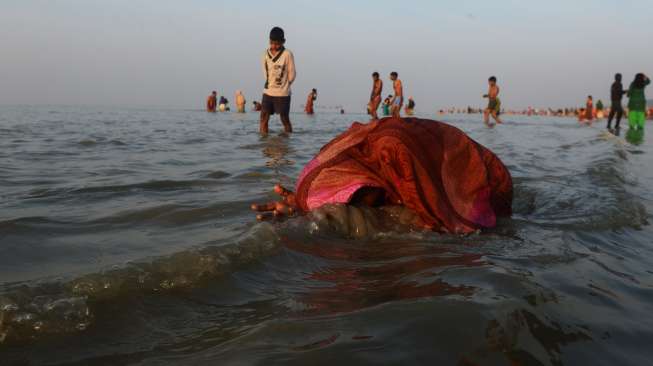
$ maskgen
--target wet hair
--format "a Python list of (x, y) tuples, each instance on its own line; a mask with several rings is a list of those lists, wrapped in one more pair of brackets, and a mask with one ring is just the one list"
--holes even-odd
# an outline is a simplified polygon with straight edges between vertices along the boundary
[(615, 81), (621, 81), (622, 79), (622, 75), (621, 73), (617, 73), (616, 75), (615, 73)]
[(497, 80), (498, 79), (494, 76), (492, 76), (487, 80), (491, 82), (496, 82)]
[(634, 87), (638, 89), (643, 89), (645, 86), (645, 77), (643, 73), (639, 73), (637, 74), (636, 74), (635, 78), (632, 84), (633, 84)]
[(398, 73), (393, 71), (390, 75), (396, 77), (398, 77)]
[(588, 99), (592, 100), (594, 98), (590, 95), (589, 94)]
[(379, 73), (377, 72), (373, 72), (372, 75), (374, 77), (379, 77)]

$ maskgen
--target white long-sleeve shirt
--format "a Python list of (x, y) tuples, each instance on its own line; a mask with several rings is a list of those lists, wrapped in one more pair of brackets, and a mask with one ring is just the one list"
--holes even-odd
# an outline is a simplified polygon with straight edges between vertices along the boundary
[(284, 48), (282, 52), (273, 57), (268, 49), (264, 54), (262, 60), (262, 68), (264, 76), (266, 79), (266, 85), (264, 89), (264, 94), (275, 97), (283, 97), (291, 95), (291, 86), (295, 79), (296, 75), (294, 57), (291, 51)]

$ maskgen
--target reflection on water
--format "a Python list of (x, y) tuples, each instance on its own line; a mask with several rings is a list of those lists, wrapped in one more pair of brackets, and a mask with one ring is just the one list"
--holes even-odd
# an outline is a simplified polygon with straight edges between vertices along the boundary
[(50, 365), (359, 364), (568, 365), (587, 364), (643, 365), (652, 358), (653, 249), (650, 244), (653, 172), (650, 143), (642, 132), (624, 131), (626, 139), (566, 119), (516, 117), (493, 129), (485, 129), (478, 116), (443, 116), (498, 154), (510, 169), (515, 183), (514, 215), (489, 233), (460, 237), (419, 232), (381, 232), (359, 241), (314, 229), (310, 220), (297, 218), (284, 222), (256, 224), (248, 204), (269, 200), (274, 183), (292, 184), (302, 168), (317, 150), (356, 119), (366, 121), (368, 116), (317, 114), (314, 118), (294, 115), (296, 131), (292, 136), (259, 138), (257, 115), (210, 114), (184, 110), (0, 107), (0, 365)]

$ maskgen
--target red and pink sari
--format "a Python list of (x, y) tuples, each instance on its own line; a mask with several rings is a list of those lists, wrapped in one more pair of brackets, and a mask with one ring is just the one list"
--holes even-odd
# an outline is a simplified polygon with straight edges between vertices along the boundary
[(512, 182), (510, 174), (503, 164), (493, 153), (470, 138), (459, 129), (441, 122), (413, 118), (397, 119), (388, 118), (366, 124), (355, 123), (345, 132), (323, 147), (316, 157), (304, 168), (297, 182), (296, 197), (299, 208), (307, 212), (328, 204), (348, 204), (355, 192), (363, 187), (374, 187), (384, 189), (388, 202), (404, 205), (416, 212), (427, 225), (435, 231), (457, 233), (467, 233), (496, 226), (497, 218), (511, 215), (512, 197)]

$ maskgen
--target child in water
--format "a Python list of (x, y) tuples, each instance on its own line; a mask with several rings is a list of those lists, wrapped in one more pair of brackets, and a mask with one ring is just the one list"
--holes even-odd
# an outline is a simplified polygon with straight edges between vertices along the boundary
[(268, 135), (269, 127), (268, 129), (269, 119), (272, 114), (279, 114), (285, 133), (288, 134), (292, 132), (292, 126), (289, 116), (291, 101), (291, 87), (296, 77), (294, 58), (293, 53), (284, 47), (286, 41), (284, 32), (280, 27), (275, 27), (270, 31), (269, 42), (269, 47), (265, 52), (262, 58), (262, 66), (265, 79), (265, 85), (261, 102), (262, 108), (260, 118), (260, 134), (264, 136)]
[(497, 84), (497, 80), (495, 76), (493, 76), (488, 79), (489, 87), (488, 93), (482, 97), (489, 99), (488, 105), (484, 112), (484, 123), (490, 127), (489, 118), (491, 115), (496, 122), (496, 123), (501, 124), (502, 122), (499, 116), (501, 108), (501, 102), (498, 97), (500, 90)]
[(390, 114), (390, 107), (391, 103), (392, 95), (390, 95), (384, 100), (383, 105), (383, 112), (384, 116), (389, 116)]

